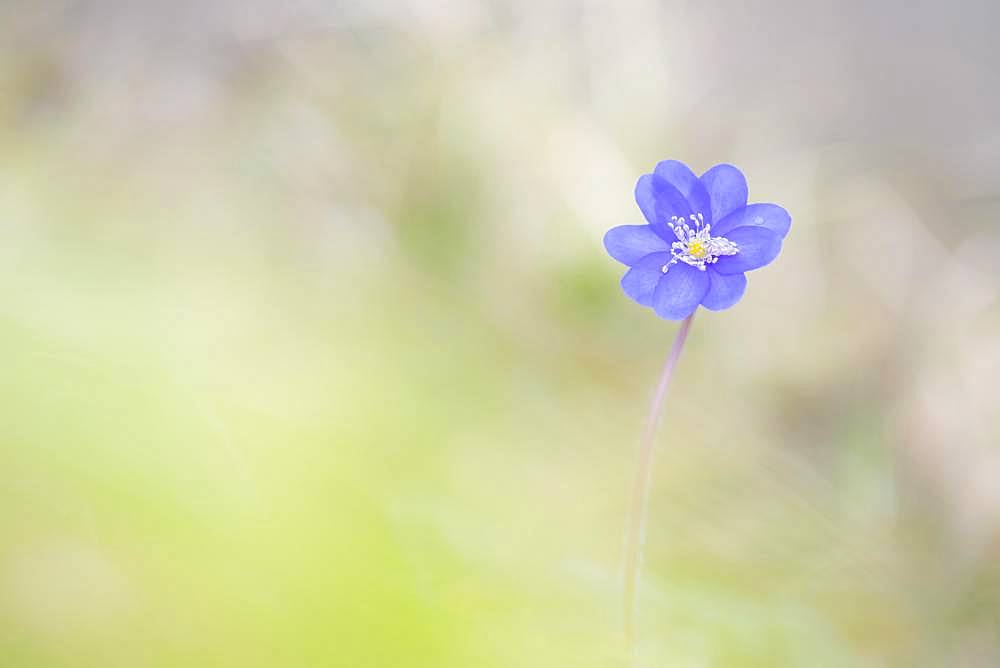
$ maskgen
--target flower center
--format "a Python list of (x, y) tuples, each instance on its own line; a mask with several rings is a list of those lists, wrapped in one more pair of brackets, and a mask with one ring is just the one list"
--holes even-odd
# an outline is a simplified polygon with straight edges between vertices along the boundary
[(687, 252), (693, 257), (699, 259), (703, 258), (709, 253), (706, 245), (703, 241), (696, 239), (688, 243), (687, 248)]
[(667, 272), (670, 266), (680, 261), (704, 271), (707, 264), (713, 264), (722, 256), (730, 256), (739, 253), (739, 246), (723, 237), (711, 237), (711, 225), (704, 223), (702, 214), (698, 213), (690, 216), (686, 219), (675, 216), (667, 223), (678, 240), (671, 245), (672, 259), (662, 267), (663, 274)]

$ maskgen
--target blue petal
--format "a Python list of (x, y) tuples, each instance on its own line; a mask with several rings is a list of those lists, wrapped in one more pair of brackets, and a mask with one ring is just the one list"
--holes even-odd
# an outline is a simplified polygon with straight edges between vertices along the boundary
[(728, 164), (720, 164), (713, 167), (703, 174), (700, 179), (708, 193), (711, 203), (712, 221), (720, 221), (727, 215), (746, 206), (748, 197), (748, 189), (745, 177), (736, 167)]
[(689, 216), (692, 212), (684, 195), (664, 179), (653, 174), (645, 174), (639, 178), (635, 191), (635, 199), (646, 219), (661, 238), (672, 242), (677, 239), (667, 225), (668, 221), (674, 216), (682, 218)]
[(669, 250), (669, 244), (656, 234), (649, 225), (626, 225), (612, 228), (604, 235), (604, 245), (608, 252), (613, 258), (626, 265), (631, 266), (651, 253)]
[(621, 285), (625, 294), (643, 306), (652, 306), (652, 302), (654, 291), (658, 283), (663, 276), (662, 267), (670, 261), (671, 257), (669, 252), (649, 254), (637, 262), (621, 279)]
[(739, 251), (736, 255), (719, 257), (712, 267), (718, 274), (729, 275), (736, 274), (762, 267), (770, 263), (780, 253), (782, 242), (781, 237), (772, 231), (763, 227), (755, 226), (745, 226), (734, 229), (726, 234), (726, 238), (738, 245)]
[(738, 302), (745, 292), (747, 281), (744, 273), (725, 275), (717, 273), (712, 266), (707, 271), (710, 283), (709, 291), (702, 300), (701, 304), (707, 308), (716, 311), (726, 309)]
[(709, 279), (706, 271), (702, 271), (684, 263), (680, 262), (671, 266), (658, 283), (653, 295), (653, 306), (657, 314), (662, 318), (673, 320), (681, 320), (692, 314), (705, 296), (709, 288)]
[(711, 223), (713, 219), (709, 194), (705, 186), (687, 166), (677, 160), (667, 160), (659, 162), (654, 171), (655, 175), (661, 177), (675, 188), (686, 198), (692, 213), (701, 213), (706, 223)]
[(791, 218), (787, 211), (778, 205), (766, 203), (756, 203), (731, 213), (713, 225), (711, 232), (712, 236), (727, 236), (730, 231), (740, 227), (755, 226), (765, 228), (775, 233), (780, 238), (784, 238), (790, 228)]

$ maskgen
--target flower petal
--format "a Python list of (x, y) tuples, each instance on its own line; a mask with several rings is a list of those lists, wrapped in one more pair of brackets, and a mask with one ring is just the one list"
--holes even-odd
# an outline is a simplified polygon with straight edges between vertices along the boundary
[(662, 318), (673, 320), (681, 320), (692, 314), (706, 294), (709, 288), (709, 279), (707, 273), (685, 263), (680, 262), (671, 266), (659, 281), (654, 292), (652, 305), (658, 315)]
[(710, 283), (709, 291), (702, 300), (701, 304), (707, 308), (716, 311), (726, 309), (738, 302), (745, 292), (747, 281), (745, 273), (739, 273), (728, 275), (719, 274), (710, 266), (707, 270)]
[(718, 274), (729, 275), (736, 274), (762, 267), (770, 263), (780, 253), (782, 242), (781, 237), (772, 231), (763, 227), (755, 226), (745, 226), (734, 229), (726, 234), (726, 238), (735, 243), (740, 251), (736, 255), (719, 257), (712, 267)]
[(766, 203), (755, 203), (734, 212), (719, 220), (712, 228), (711, 232), (713, 236), (727, 236), (730, 231), (740, 227), (756, 226), (768, 229), (776, 234), (781, 238), (785, 237), (790, 227), (791, 218), (788, 212), (778, 205)]
[(666, 223), (674, 216), (685, 218), (691, 214), (691, 209), (685, 197), (673, 186), (661, 177), (651, 174), (645, 174), (639, 178), (635, 191), (635, 199), (645, 217), (656, 233), (662, 238), (671, 242), (677, 239)]
[(659, 162), (654, 171), (655, 175), (661, 177), (675, 188), (686, 198), (692, 213), (701, 213), (706, 223), (711, 223), (713, 219), (709, 194), (705, 186), (691, 170), (684, 164), (675, 160), (668, 160)]
[(746, 206), (748, 197), (748, 189), (745, 177), (736, 167), (728, 164), (720, 164), (713, 167), (703, 174), (700, 179), (708, 193), (711, 203), (712, 221), (720, 221), (729, 214)]
[(626, 265), (631, 266), (649, 254), (669, 250), (670, 245), (654, 232), (650, 225), (625, 225), (612, 228), (604, 236), (604, 244), (607, 251), (613, 258)]
[(621, 285), (625, 294), (643, 306), (652, 306), (653, 295), (658, 282), (665, 276), (661, 268), (671, 260), (671, 253), (661, 252), (649, 254), (634, 264), (621, 280)]

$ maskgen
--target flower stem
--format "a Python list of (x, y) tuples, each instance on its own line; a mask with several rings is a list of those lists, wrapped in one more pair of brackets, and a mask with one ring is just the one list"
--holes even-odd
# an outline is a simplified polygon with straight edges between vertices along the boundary
[(661, 417), (668, 386), (687, 337), (694, 315), (694, 313), (682, 322), (674, 340), (659, 381), (643, 431), (633, 492), (631, 508), (626, 537), (624, 567), (624, 632), (629, 653), (634, 662), (635, 648), (637, 608), (637, 597), (641, 576), (641, 570), (645, 541), (655, 433)]

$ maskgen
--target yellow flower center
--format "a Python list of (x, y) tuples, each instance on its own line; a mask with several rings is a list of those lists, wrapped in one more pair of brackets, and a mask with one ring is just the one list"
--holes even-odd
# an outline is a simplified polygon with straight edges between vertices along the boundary
[(698, 239), (694, 239), (688, 244), (687, 251), (690, 256), (698, 259), (702, 259), (708, 255), (708, 249), (705, 243)]
[(672, 265), (681, 262), (705, 272), (707, 265), (716, 263), (720, 257), (736, 255), (739, 251), (738, 246), (724, 237), (711, 235), (711, 225), (705, 223), (702, 214), (691, 214), (687, 220), (674, 216), (666, 223), (678, 240), (670, 245), (671, 260), (662, 266), (662, 272), (666, 273)]

